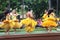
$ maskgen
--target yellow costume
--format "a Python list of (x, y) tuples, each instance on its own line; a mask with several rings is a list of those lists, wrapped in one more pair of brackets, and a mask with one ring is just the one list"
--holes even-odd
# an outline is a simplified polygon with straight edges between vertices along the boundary
[(11, 19), (10, 21), (10, 16), (6, 16), (6, 21), (5, 19), (1, 25), (1, 28), (6, 28), (4, 29), (11, 28), (9, 29), (13, 28), (14, 24), (14, 23)]
[(42, 18), (44, 19), (48, 17), (46, 13), (45, 13)]
[(25, 25), (25, 29), (27, 32), (31, 32), (34, 31), (35, 27), (37, 24), (37, 22), (32, 19), (28, 17), (28, 18), (21, 20), (20, 24), (22, 27), (23, 23)]
[[(44, 15), (44, 18), (42, 24), (43, 27), (55, 27), (59, 24), (56, 23), (56, 18), (53, 16), (55, 16), (54, 13), (51, 13), (48, 18), (48, 15)], [(46, 16), (47, 16), (47, 17), (46, 18)]]
[(58, 21), (60, 20), (59, 18), (58, 18), (55, 19)]
[(16, 18), (16, 15), (12, 15), (12, 22), (13, 20), (15, 24), (13, 28), (20, 28), (19, 20)]

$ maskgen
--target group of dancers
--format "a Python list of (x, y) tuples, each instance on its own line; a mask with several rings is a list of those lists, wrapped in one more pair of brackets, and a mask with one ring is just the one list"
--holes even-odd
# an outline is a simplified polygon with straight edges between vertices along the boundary
[[(17, 17), (18, 14), (17, 14), (16, 10), (14, 10), (11, 12), (6, 12), (6, 19), (2, 21), (1, 25), (0, 23), (0, 28), (4, 28), (6, 31), (4, 32), (9, 33), (10, 29), (14, 29), (15, 33), (16, 32), (16, 28), (21, 28), (24, 24), (25, 31), (28, 33), (33, 32), (35, 28), (38, 23), (37, 22), (34, 18), (32, 11), (31, 12), (30, 8), (26, 14), (26, 18), (21, 20), (19, 23), (19, 20), (15, 17)], [(56, 18), (58, 17), (55, 17), (54, 10), (53, 9), (49, 9), (49, 10), (45, 12), (45, 13), (42, 17), (42, 21), (41, 26), (47, 29), (48, 32), (52, 32), (51, 31), (53, 27), (57, 27), (58, 25), (57, 21), (60, 21)]]
[(28, 33), (33, 31), (34, 30), (36, 25), (37, 25), (37, 22), (33, 19), (32, 10), (31, 12), (30, 8), (26, 14), (26, 18), (22, 20), (21, 19), (19, 23), (19, 19), (18, 21), (17, 16), (18, 15), (16, 11), (16, 10), (11, 11), (13, 12), (8, 12), (7, 10), (6, 15), (6, 19), (2, 21), (1, 25), (0, 23), (0, 28), (3, 28), (7, 31), (4, 31), (8, 34), (10, 30), (10, 29), (14, 29), (15, 33), (16, 32), (16, 28), (21, 28), (24, 24), (25, 28), (24, 26), (26, 32), (28, 32)]

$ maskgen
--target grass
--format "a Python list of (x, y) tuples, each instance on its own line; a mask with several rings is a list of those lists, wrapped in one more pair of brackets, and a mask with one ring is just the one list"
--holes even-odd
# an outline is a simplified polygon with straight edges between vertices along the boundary
[[(46, 29), (45, 28), (41, 28), (39, 27), (37, 28), (32, 32), (29, 34), (43, 34), (48, 33)], [(28, 33), (23, 29), (15, 29), (18, 30), (16, 32), (16, 34), (12, 28), (9, 33), (9, 35), (14, 35), (14, 34), (18, 35), (21, 34), (19, 35), (23, 34), (21, 35), (26, 34)], [(0, 36), (2, 36), (6, 35), (5, 30), (6, 29), (0, 29)], [(52, 31), (54, 33), (56, 33), (56, 28), (53, 28)]]
[[(38, 28), (40, 27), (37, 28), (33, 31), (46, 31), (46, 29), (44, 28)], [(26, 30), (24, 29), (17, 29), (16, 28), (17, 32), (24, 31)], [(0, 29), (0, 32), (5, 32), (5, 29)], [(11, 29), (10, 32), (14, 32), (14, 29)], [(56, 28), (51, 29), (54, 30), (56, 30)]]

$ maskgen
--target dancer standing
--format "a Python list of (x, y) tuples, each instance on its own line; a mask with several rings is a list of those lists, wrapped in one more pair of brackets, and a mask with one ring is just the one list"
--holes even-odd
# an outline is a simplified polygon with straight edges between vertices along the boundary
[[(42, 20), (44, 20), (42, 24), (43, 27), (47, 27), (45, 28), (49, 31), (47, 32), (51, 32), (52, 28), (53, 27), (57, 27), (58, 23), (57, 25), (55, 16), (54, 12), (54, 11), (55, 10), (52, 9), (48, 10), (48, 15), (47, 13), (45, 19)], [(44, 14), (44, 16), (45, 16), (45, 15)]]
[(18, 13), (17, 14), (16, 10), (14, 10), (10, 13), (12, 14), (11, 17), (12, 21), (15, 23), (14, 28), (13, 26), (15, 33), (16, 31), (17, 30), (15, 29), (20, 28), (19, 20), (17, 19)]
[(33, 15), (31, 10), (29, 9), (27, 13), (26, 12), (26, 17), (28, 18), (21, 20), (20, 25), (20, 26), (25, 25), (25, 31), (28, 33), (32, 32), (33, 30), (34, 32), (35, 27), (37, 24), (37, 22), (33, 19)]
[(4, 12), (6, 13), (5, 16), (6, 14), (6, 18), (1, 25), (2, 26), (0, 27), (5, 29), (7, 34), (9, 34), (10, 29), (13, 28), (14, 24), (14, 23), (10, 18), (10, 12), (8, 11)]

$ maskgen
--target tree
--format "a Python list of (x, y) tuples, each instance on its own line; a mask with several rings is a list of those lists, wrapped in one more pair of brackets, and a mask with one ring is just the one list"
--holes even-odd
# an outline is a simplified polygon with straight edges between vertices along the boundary
[(43, 14), (45, 9), (47, 9), (48, 5), (47, 2), (43, 1), (45, 0), (41, 0), (41, 2), (40, 2), (36, 0), (37, 1), (34, 1), (31, 5), (30, 3), (29, 7), (32, 8), (35, 14), (35, 18), (38, 19), (36, 18), (41, 18)]

